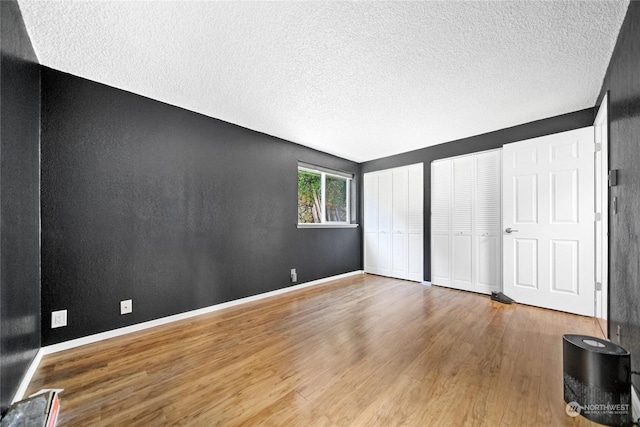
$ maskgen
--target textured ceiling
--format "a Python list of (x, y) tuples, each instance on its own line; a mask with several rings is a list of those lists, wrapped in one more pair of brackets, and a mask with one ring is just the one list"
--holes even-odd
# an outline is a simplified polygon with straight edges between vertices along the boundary
[(594, 106), (629, 1), (546, 1), (280, 2), (177, 2), (159, 1), (113, 2), (29, 1), (18, 1), (38, 58), (43, 65), (155, 99), (356, 161), (365, 161), (491, 131)]

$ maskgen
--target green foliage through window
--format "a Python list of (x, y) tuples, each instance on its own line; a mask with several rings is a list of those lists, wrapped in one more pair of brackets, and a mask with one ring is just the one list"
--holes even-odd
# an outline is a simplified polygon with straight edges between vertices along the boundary
[(298, 223), (322, 223), (326, 222), (335, 223), (349, 223), (349, 193), (350, 179), (345, 177), (335, 175), (319, 171), (298, 167)]
[(326, 176), (325, 184), (326, 188), (326, 202), (325, 204), (326, 220), (330, 222), (347, 222), (347, 180), (340, 177)]
[(320, 223), (322, 214), (321, 207), (321, 174), (301, 169), (298, 169), (298, 223)]

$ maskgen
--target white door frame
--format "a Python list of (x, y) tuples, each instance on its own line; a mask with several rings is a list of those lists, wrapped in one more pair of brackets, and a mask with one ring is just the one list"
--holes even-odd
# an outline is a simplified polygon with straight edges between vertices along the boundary
[(609, 169), (608, 158), (608, 93), (605, 93), (594, 122), (594, 140), (596, 144), (596, 150), (594, 158), (595, 164), (595, 210), (596, 214), (595, 225), (595, 252), (594, 269), (596, 285), (595, 298), (595, 313), (605, 337), (608, 337), (607, 319), (608, 315), (608, 228), (609, 196), (608, 173)]

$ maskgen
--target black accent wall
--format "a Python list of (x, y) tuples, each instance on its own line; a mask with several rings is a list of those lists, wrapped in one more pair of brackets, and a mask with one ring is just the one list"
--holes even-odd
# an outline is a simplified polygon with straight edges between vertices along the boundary
[[(631, 352), (632, 369), (640, 372), (640, 2), (631, 1), (614, 50), (602, 88), (598, 103), (601, 103), (605, 92), (609, 90), (609, 168), (618, 170), (618, 186), (610, 187), (609, 238), (609, 338), (621, 345)], [(633, 376), (632, 380), (635, 387), (640, 390), (640, 376)], [(618, 212), (614, 213), (612, 207), (612, 199), (617, 198)], [(621, 329), (621, 336), (617, 336), (618, 325)]]
[[(362, 173), (421, 162), (425, 163), (425, 280), (430, 280), (430, 163), (437, 159), (500, 147), (507, 143), (592, 125), (595, 109), (588, 109), (365, 163), (361, 165), (247, 129), (57, 71), (39, 66), (15, 0), (0, 1), (0, 413), (8, 406), (39, 347), (289, 286), (289, 269), (297, 268), (299, 283), (360, 269), (362, 265), (361, 229), (296, 229), (296, 169), (298, 160), (353, 173), (359, 190)], [(631, 2), (599, 96), (610, 90), (610, 168), (620, 170), (618, 186), (611, 188), (610, 197), (618, 197), (618, 214), (610, 213), (610, 282), (609, 321), (610, 337), (632, 351), (633, 370), (640, 371), (640, 86), (640, 2)], [(68, 309), (68, 327), (50, 329), (50, 311)], [(133, 314), (119, 315), (119, 300), (133, 298)], [(362, 219), (362, 191), (358, 191), (359, 204), (356, 222)], [(634, 385), (640, 389), (640, 378), (635, 377)], [(623, 334), (615, 336), (618, 325)]]
[[(361, 165), (286, 141), (107, 86), (42, 67), (42, 336), (43, 346), (290, 286), (290, 269), (297, 268), (299, 283), (361, 269), (361, 229), (297, 229), (297, 162), (302, 161), (352, 173), (357, 184)], [(68, 327), (50, 329), (50, 312), (68, 309)], [(119, 301), (133, 299), (133, 314), (120, 315)]]
[[(593, 125), (594, 117), (594, 108), (583, 110), (496, 131), (429, 147), (397, 155), (371, 161), (362, 164), (362, 173), (414, 164), (424, 162), (424, 265), (424, 280), (430, 281), (430, 201), (431, 175), (430, 166), (432, 161), (439, 159), (492, 149), (499, 148), (506, 144), (537, 137)], [(361, 196), (360, 207), (363, 204)]]
[(39, 229), (39, 149), (40, 97), (39, 66), (24, 25), (20, 11), (15, 1), (0, 1), (0, 32), (1, 48), (0, 71), (0, 281), (0, 412), (4, 412), (11, 402), (24, 375), (40, 347), (40, 284)]

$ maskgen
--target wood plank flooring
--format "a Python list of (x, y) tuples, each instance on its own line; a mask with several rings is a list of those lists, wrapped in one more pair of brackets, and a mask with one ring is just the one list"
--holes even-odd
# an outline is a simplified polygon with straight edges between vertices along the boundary
[(491, 301), (487, 296), (369, 275), (344, 279), (58, 353), (45, 356), (30, 385), (28, 394), (42, 388), (63, 388), (59, 426), (131, 426), (135, 425), (246, 426), (262, 425), (269, 426), (588, 426), (595, 425), (582, 417), (572, 418), (566, 415), (562, 391), (562, 335), (568, 333), (602, 336), (595, 319), (521, 305), (503, 305)]

